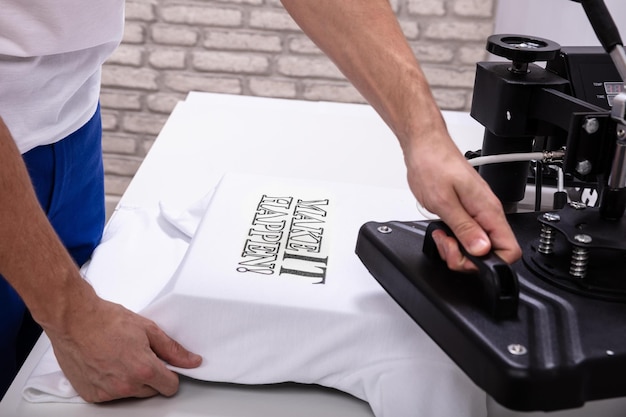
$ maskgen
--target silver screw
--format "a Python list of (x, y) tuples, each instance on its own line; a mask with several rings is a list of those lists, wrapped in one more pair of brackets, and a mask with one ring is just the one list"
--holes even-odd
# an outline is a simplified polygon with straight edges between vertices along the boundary
[(509, 122), (512, 118), (512, 116), (510, 112), (510, 111), (507, 110), (506, 113), (506, 118)]
[(625, 130), (620, 128), (620, 129), (617, 130), (617, 135), (618, 139), (624, 139), (626, 136), (626, 132)]
[(517, 356), (524, 355), (527, 353), (527, 348), (524, 346), (520, 344), (511, 344), (507, 346), (508, 351), (512, 354)]
[(560, 215), (556, 213), (548, 212), (546, 214), (545, 212), (542, 216), (543, 219), (549, 222), (559, 222), (560, 220)]
[(587, 206), (585, 203), (572, 201), (567, 204), (572, 208), (576, 210), (583, 210), (587, 208)]
[(586, 234), (578, 234), (574, 236), (574, 239), (577, 243), (588, 244), (592, 242), (592, 237)]
[(392, 229), (389, 227), (385, 225), (381, 226), (380, 226), (377, 228), (378, 232), (385, 234), (388, 234), (392, 232)]
[(592, 134), (597, 132), (599, 128), (599, 122), (597, 118), (591, 117), (590, 118), (586, 118), (583, 123), (583, 128), (588, 134)]
[(590, 173), (592, 170), (592, 165), (590, 161), (587, 160), (583, 160), (576, 163), (575, 171), (582, 175), (586, 175)]

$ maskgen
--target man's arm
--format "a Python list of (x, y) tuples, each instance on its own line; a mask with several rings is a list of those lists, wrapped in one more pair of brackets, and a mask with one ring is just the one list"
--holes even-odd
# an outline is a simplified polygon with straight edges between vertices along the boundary
[[(395, 133), (402, 148), (407, 168), (408, 183), (417, 200), (428, 210), (439, 215), (450, 227), (464, 247), (473, 255), (485, 255), (492, 247), (506, 262), (513, 262), (521, 256), (521, 250), (506, 220), (500, 203), (488, 186), (467, 162), (449, 136), (440, 111), (433, 98), (426, 79), (407, 41), (387, 0), (281, 0), (285, 7), (307, 35), (322, 49), (376, 110)], [(446, 237), (442, 232), (433, 235), (440, 253), (450, 268), (457, 270), (472, 270), (476, 268), (460, 252), (454, 238)]]
[(61, 368), (79, 394), (87, 401), (97, 402), (126, 397), (145, 397), (157, 394), (173, 395), (178, 389), (178, 377), (166, 368), (161, 359), (180, 367), (196, 367), (202, 358), (189, 352), (162, 332), (154, 323), (131, 312), (118, 305), (101, 300), (81, 276), (79, 270), (53, 230), (38, 202), (21, 156), (5, 124), (0, 120), (0, 231), (0, 272), (21, 296), (36, 321), (43, 327), (50, 339)]

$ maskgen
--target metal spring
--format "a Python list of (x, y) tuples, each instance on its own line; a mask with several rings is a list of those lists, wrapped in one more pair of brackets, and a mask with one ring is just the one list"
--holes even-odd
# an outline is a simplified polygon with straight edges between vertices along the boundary
[(542, 224), (538, 248), (538, 252), (542, 254), (547, 255), (552, 253), (556, 236), (554, 229), (546, 224)]
[(573, 249), (569, 272), (572, 277), (581, 279), (585, 277), (587, 269), (589, 257), (589, 250), (585, 248), (578, 247), (574, 247)]

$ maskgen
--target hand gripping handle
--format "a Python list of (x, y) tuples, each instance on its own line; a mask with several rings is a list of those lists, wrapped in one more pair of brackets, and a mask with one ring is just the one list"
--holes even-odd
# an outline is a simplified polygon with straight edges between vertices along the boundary
[[(492, 251), (488, 255), (476, 257), (468, 253), (459, 242), (459, 247), (462, 253), (476, 265), (485, 300), (485, 307), (488, 313), (498, 320), (516, 317), (519, 298), (519, 287), (517, 275), (511, 267)], [(432, 260), (441, 260), (436, 246), (432, 237), (432, 232), (436, 230), (442, 230), (450, 236), (454, 236), (449, 227), (441, 221), (435, 221), (430, 223), (426, 231), (423, 247), (424, 254)]]

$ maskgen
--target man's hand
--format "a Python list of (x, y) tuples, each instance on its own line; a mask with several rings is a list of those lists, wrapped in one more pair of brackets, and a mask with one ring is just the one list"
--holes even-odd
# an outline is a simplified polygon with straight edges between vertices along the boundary
[[(488, 186), (465, 160), (447, 132), (444, 121), (431, 93), (427, 80), (403, 34), (388, 0), (320, 0), (312, 1), (282, 0), (283, 4), (303, 30), (331, 59), (376, 110), (394, 132), (403, 150), (407, 167), (409, 184), (414, 195), (426, 209), (438, 215), (452, 230), (466, 249), (472, 254), (479, 256), (487, 253), (491, 247), (507, 262), (513, 262), (521, 256), (521, 251), (506, 220), (500, 203)], [(468, 271), (476, 268), (460, 254), (456, 240), (437, 232), (434, 237), (441, 255), (451, 269)]]
[(183, 369), (200, 366), (201, 358), (189, 352), (169, 337), (152, 322), (133, 313), (119, 305), (100, 299), (89, 284), (84, 281), (77, 267), (55, 232), (38, 202), (24, 163), (7, 127), (0, 117), (0, 222), (0, 272), (20, 295), (36, 320), (46, 332), (50, 339), (61, 368), (79, 394), (87, 401), (100, 402), (126, 397), (146, 397), (158, 394), (172, 396), (178, 389), (178, 376), (166, 368), (163, 361)]
[[(420, 140), (418, 148), (405, 149), (405, 156), (408, 172), (408, 179), (411, 190), (423, 206), (429, 211), (438, 215), (451, 229), (465, 249), (471, 254), (477, 256), (486, 255), (492, 248), (506, 263), (511, 263), (521, 258), (521, 250), (506, 219), (500, 202), (492, 192), (488, 185), (467, 162), (450, 139), (446, 137), (438, 138), (434, 131), (431, 138)], [(439, 230), (432, 234), (441, 257), (445, 260), (450, 269), (458, 271), (475, 271), (476, 267), (461, 253), (456, 239)]]
[(165, 363), (184, 368), (192, 368), (201, 365), (201, 357), (188, 351), (168, 336), (153, 322), (129, 311), (120, 305), (97, 299), (86, 311), (71, 316), (69, 321), (62, 331), (47, 331), (59, 363), (66, 376), (83, 399), (89, 402), (101, 402), (130, 397), (148, 397), (156, 395), (172, 396), (177, 392), (179, 383), (178, 375), (166, 368)]

